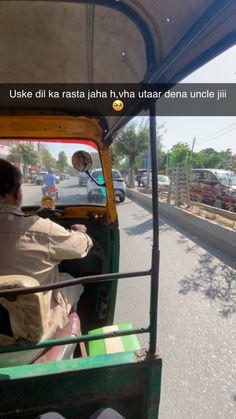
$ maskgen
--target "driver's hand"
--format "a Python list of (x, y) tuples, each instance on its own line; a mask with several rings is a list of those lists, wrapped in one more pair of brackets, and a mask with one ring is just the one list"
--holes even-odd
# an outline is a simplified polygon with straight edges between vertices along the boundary
[(75, 225), (71, 225), (70, 229), (74, 231), (78, 231), (84, 233), (88, 232), (87, 231), (87, 229), (85, 225), (77, 224), (73, 224)]

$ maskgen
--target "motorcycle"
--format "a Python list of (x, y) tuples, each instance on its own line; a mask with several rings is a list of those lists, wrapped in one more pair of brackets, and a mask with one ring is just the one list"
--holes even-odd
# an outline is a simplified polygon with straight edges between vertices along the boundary
[(58, 191), (55, 186), (48, 186), (44, 184), (42, 187), (42, 191), (43, 197), (48, 196), (54, 199), (55, 201), (58, 200)]

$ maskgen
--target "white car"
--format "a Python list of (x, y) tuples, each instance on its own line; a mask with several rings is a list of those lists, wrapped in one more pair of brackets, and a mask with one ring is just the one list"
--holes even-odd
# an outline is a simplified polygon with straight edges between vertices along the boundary
[[(115, 192), (116, 197), (118, 197), (120, 202), (124, 202), (125, 198), (126, 186), (125, 182), (120, 173), (118, 170), (112, 169), (113, 184)], [(106, 198), (106, 190), (104, 186), (99, 186), (91, 179), (89, 179), (87, 183), (87, 195), (88, 201), (94, 201), (92, 200), (102, 199)], [(94, 169), (91, 173), (91, 175), (97, 182), (101, 184), (104, 182), (102, 169)]]
[[(162, 175), (158, 175), (158, 189), (161, 190), (168, 190), (170, 182), (170, 180), (168, 176)], [(141, 178), (141, 182), (144, 187), (147, 185), (147, 175), (146, 175)], [(149, 174), (150, 184), (152, 180), (152, 175), (150, 172)]]
[(88, 182), (89, 178), (87, 174), (88, 173), (82, 172), (79, 175), (79, 186), (86, 186)]
[(34, 181), (37, 185), (41, 185), (43, 184), (43, 180), (44, 176), (48, 173), (45, 171), (41, 171), (37, 173), (36, 174), (34, 177)]

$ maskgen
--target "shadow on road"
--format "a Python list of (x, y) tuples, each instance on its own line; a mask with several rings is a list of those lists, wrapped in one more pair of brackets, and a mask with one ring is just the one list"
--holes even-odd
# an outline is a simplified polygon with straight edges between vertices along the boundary
[[(214, 256), (206, 252), (199, 257), (199, 267), (197, 268), (192, 276), (185, 276), (180, 282), (181, 287), (179, 292), (184, 295), (186, 295), (190, 292), (197, 292), (202, 294), (207, 298), (211, 300), (219, 301), (221, 304), (220, 314), (226, 318), (235, 313), (236, 313), (236, 271), (216, 260)], [(192, 252), (192, 249), (187, 250)]]
[(152, 230), (152, 219), (151, 219), (144, 221), (144, 222), (134, 226), (126, 228), (123, 230), (129, 235), (138, 235), (143, 234), (151, 230)]
[(86, 186), (79, 185), (78, 183), (72, 183), (74, 184), (68, 183), (70, 184), (65, 185), (67, 184), (60, 184), (61, 187), (62, 185), (63, 189), (70, 189), (75, 188), (81, 190), (79, 189), (83, 189), (86, 190)]
[(232, 397), (233, 402), (234, 401), (235, 404), (236, 402), (236, 394), (233, 394)]
[[(152, 231), (153, 227), (152, 222), (152, 218), (149, 219), (141, 223), (140, 222), (140, 217), (135, 217), (137, 220), (138, 224), (134, 226), (126, 228), (123, 230), (129, 235), (137, 235), (144, 234), (149, 231), (149, 232)], [(172, 228), (165, 223), (160, 221), (159, 226), (159, 230), (160, 234), (163, 232), (171, 229)]]

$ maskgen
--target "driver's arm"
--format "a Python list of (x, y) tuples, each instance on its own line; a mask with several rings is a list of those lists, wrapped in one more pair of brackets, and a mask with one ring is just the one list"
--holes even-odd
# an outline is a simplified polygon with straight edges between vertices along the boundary
[(77, 230), (71, 230), (69, 231), (57, 224), (53, 222), (51, 224), (51, 230), (49, 234), (49, 253), (51, 257), (54, 261), (59, 262), (65, 259), (83, 258), (87, 255), (93, 244), (91, 239), (89, 235), (85, 232)]

